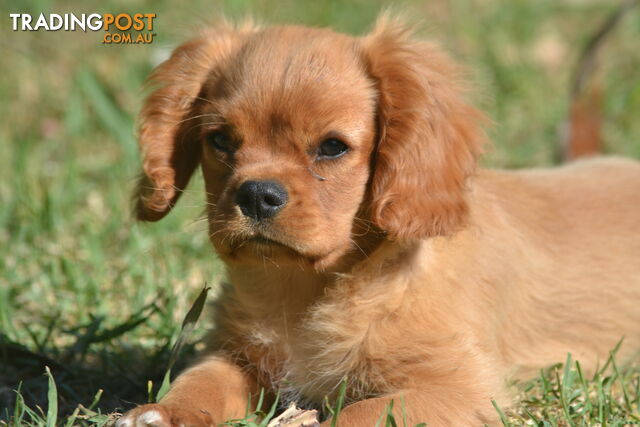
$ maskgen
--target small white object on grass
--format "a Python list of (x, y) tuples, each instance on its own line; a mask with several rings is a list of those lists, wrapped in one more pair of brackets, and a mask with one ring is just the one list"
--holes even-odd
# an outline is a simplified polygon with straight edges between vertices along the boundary
[(268, 427), (319, 427), (319, 423), (316, 410), (304, 410), (296, 407), (295, 403), (291, 403), (285, 411), (277, 417), (271, 420), (267, 426)]

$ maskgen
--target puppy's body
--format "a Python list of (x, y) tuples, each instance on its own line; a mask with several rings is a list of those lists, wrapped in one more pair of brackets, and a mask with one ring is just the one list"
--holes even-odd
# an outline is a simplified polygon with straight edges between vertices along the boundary
[(624, 183), (640, 182), (640, 163), (614, 158), (582, 161), (563, 168), (514, 172), (482, 170), (470, 183), (470, 216), (467, 228), (451, 237), (432, 238), (409, 245), (384, 243), (342, 276), (262, 265), (229, 272), (233, 285), (220, 300), (220, 328), (211, 335), (221, 348), (239, 352), (265, 383), (300, 393), (294, 397), (320, 405), (325, 395), (333, 395), (342, 377), (349, 377), (353, 399), (442, 385), (443, 389), (427, 400), (442, 399), (443, 394), (460, 395), (461, 402), (451, 398), (447, 418), (469, 404), (469, 392), (476, 394), (478, 407), (490, 411), (489, 398), (504, 397), (505, 377), (526, 377), (541, 367), (563, 360), (569, 351), (589, 369), (604, 358), (622, 336), (626, 337), (628, 351), (640, 340), (640, 263), (632, 261), (640, 258), (640, 191)]
[[(490, 399), (508, 402), (507, 379), (564, 359), (568, 351), (592, 369), (624, 335), (626, 351), (634, 351), (640, 341), (640, 177), (640, 163), (618, 159), (588, 160), (557, 169), (510, 172), (473, 169), (482, 137), (476, 122), (480, 115), (461, 101), (453, 75), (455, 68), (430, 45), (410, 42), (401, 30), (382, 26), (363, 41), (319, 30), (288, 28), (257, 33), (223, 33), (183, 46), (159, 72), (164, 86), (153, 93), (143, 114), (141, 141), (147, 153), (145, 169), (152, 193), (142, 193), (140, 217), (156, 220), (171, 208), (194, 167), (201, 161), (210, 205), (211, 240), (227, 265), (229, 282), (219, 298), (208, 357), (179, 377), (161, 404), (141, 406), (122, 419), (122, 426), (152, 418), (159, 423), (205, 424), (243, 416), (248, 395), (264, 387), (272, 397), (280, 390), (286, 398), (320, 406), (325, 396), (334, 396), (342, 379), (347, 378), (349, 405), (340, 416), (341, 426), (372, 426), (392, 399), (403, 402), (410, 422), (426, 421), (431, 425), (477, 425), (497, 419)], [(200, 121), (206, 143), (190, 143), (184, 122), (199, 117), (213, 117)], [(267, 195), (252, 193), (247, 204), (244, 184), (257, 179)], [(333, 156), (339, 137), (349, 148)], [(257, 203), (268, 195), (269, 205), (257, 213)], [(191, 76), (192, 81), (180, 82), (175, 75)]]

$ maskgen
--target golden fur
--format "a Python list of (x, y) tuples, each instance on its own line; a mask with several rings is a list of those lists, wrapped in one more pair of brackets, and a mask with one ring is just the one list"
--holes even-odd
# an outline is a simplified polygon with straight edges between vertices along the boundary
[[(178, 377), (161, 403), (137, 407), (120, 420), (122, 427), (153, 418), (156, 425), (204, 425), (244, 416), (248, 395), (264, 387), (272, 399), (279, 390), (286, 399), (320, 407), (324, 396), (335, 397), (341, 379), (348, 379), (348, 405), (339, 418), (342, 426), (372, 426), (392, 399), (403, 398), (410, 423), (425, 421), (431, 426), (495, 424), (497, 418), (490, 401), (510, 402), (506, 379), (526, 376), (540, 367), (563, 360), (568, 351), (591, 368), (624, 336), (627, 357), (640, 344), (640, 163), (622, 159), (593, 159), (560, 168), (518, 171), (474, 170), (484, 139), (481, 114), (464, 101), (459, 69), (435, 45), (414, 39), (402, 25), (382, 17), (371, 34), (359, 39), (325, 30), (299, 27), (214, 29), (179, 47), (151, 78), (155, 88), (141, 112), (140, 142), (144, 155), (144, 177), (139, 190), (138, 217), (155, 221), (170, 211), (197, 165), (201, 165), (206, 183), (211, 241), (228, 269), (228, 282), (217, 301), (214, 330), (204, 359)], [(248, 179), (275, 179), (286, 187), (289, 203), (270, 222), (257, 225), (244, 217), (233, 200), (237, 187)], [(338, 159), (318, 160), (313, 153), (326, 136), (339, 136), (351, 149)], [(223, 130), (234, 144), (233, 155), (207, 145), (207, 134)]]

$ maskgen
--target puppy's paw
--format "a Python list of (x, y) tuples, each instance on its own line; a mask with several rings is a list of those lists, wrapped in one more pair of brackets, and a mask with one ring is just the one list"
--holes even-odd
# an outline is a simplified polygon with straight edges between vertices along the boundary
[(191, 427), (214, 426), (215, 424), (213, 420), (209, 414), (203, 411), (196, 412), (167, 406), (159, 404), (146, 404), (133, 409), (129, 411), (116, 421), (115, 427)]

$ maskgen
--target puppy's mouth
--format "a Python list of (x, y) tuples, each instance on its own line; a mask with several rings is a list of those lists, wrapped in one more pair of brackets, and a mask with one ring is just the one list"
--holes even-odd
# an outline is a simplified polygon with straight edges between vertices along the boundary
[(274, 239), (261, 234), (254, 234), (243, 239), (240, 239), (230, 246), (230, 255), (237, 255), (245, 249), (250, 249), (254, 255), (266, 255), (273, 254), (277, 252), (283, 252), (292, 255), (294, 254), (300, 256), (304, 255), (294, 247), (279, 240)]
[(279, 262), (288, 259), (296, 262), (303, 261), (310, 264), (315, 270), (323, 271), (334, 263), (345, 250), (333, 250), (323, 254), (317, 254), (309, 253), (301, 249), (263, 235), (256, 234), (232, 245), (226, 253), (228, 261), (237, 261), (251, 259), (258, 260), (262, 262), (266, 259)]
[(293, 250), (290, 246), (270, 238), (266, 237), (262, 235), (256, 235), (244, 241), (245, 245), (247, 243), (257, 245), (255, 246), (280, 247), (285, 248)]
[(225, 229), (213, 230), (210, 239), (223, 261), (234, 264), (241, 263), (263, 263), (267, 260), (278, 263), (290, 261), (298, 265), (309, 265), (318, 270), (324, 270), (329, 267), (343, 254), (349, 249), (350, 245), (334, 245), (328, 246), (314, 245), (311, 238), (307, 244), (285, 233), (270, 229), (266, 227), (250, 227), (245, 224), (235, 224), (235, 227), (230, 227)]

